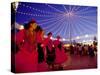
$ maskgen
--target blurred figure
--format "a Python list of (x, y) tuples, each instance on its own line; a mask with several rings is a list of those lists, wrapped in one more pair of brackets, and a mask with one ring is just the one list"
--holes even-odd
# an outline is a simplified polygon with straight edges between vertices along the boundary
[(93, 45), (89, 46), (88, 50), (89, 54), (90, 57), (94, 57), (95, 53), (94, 55), (94, 51), (92, 46)]
[(63, 66), (65, 65), (61, 65), (66, 61), (67, 61), (67, 54), (66, 54), (64, 49), (63, 46), (62, 42), (60, 40), (60, 36), (57, 36), (57, 40), (54, 41), (55, 51), (56, 56), (55, 63), (57, 66), (59, 70), (63, 70)]
[(24, 29), (19, 31), (19, 32), (16, 33), (16, 43), (19, 49), (19, 50), (15, 57), (16, 63), (16, 72), (32, 72), (37, 71), (38, 56), (37, 47), (36, 37), (36, 33), (35, 29), (37, 28), (37, 24), (35, 20), (31, 20), (30, 22), (24, 25)]
[(53, 43), (52, 39), (51, 41), (52, 33), (50, 31), (47, 35), (49, 36), (44, 40), (44, 43), (43, 43), (46, 49), (46, 61), (49, 66), (50, 69), (53, 69), (54, 65), (55, 55), (55, 49)]
[(82, 45), (79, 45), (79, 53), (81, 57), (82, 55), (82, 49), (83, 49)]
[(74, 52), (73, 45), (70, 45), (70, 54), (74, 54)]
[(84, 55), (88, 55), (88, 46), (90, 45), (85, 45), (83, 46), (84, 48), (83, 53)]
[(44, 40), (44, 36), (43, 38), (44, 34), (44, 32), (42, 28), (39, 26), (37, 26), (36, 31), (36, 38), (38, 51), (38, 63), (42, 63), (44, 60), (44, 52), (42, 44)]

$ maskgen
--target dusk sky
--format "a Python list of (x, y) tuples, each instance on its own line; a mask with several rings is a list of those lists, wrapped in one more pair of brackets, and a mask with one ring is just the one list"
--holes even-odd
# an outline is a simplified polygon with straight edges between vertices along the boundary
[(52, 32), (53, 33), (53, 37), (57, 37), (55, 36), (60, 35), (62, 38), (69, 39), (70, 37), (73, 38), (80, 36), (89, 35), (97, 35), (97, 7), (87, 6), (83, 6), (69, 5), (65, 5), (59, 4), (61, 5), (55, 4), (49, 4), (41, 3), (43, 4), (39, 3), (32, 3), (20, 2), (18, 6), (18, 8), (16, 14), (16, 22), (20, 24), (22, 24), (26, 23), (32, 19), (35, 19), (37, 21), (38, 25), (39, 25), (44, 29), (46, 34), (49, 32)]

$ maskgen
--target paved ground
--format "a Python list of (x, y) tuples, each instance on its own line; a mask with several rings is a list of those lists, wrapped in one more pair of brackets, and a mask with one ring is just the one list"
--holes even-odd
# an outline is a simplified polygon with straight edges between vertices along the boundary
[(71, 61), (69, 65), (64, 68), (67, 70), (80, 69), (84, 69), (97, 68), (97, 56), (93, 57), (86, 56), (72, 55), (71, 57)]
[[(68, 62), (64, 63), (65, 65), (64, 70), (70, 70), (83, 69), (88, 69), (97, 68), (97, 56), (93, 57), (85, 56), (74, 55), (70, 55), (70, 60)], [(47, 64), (45, 62), (38, 65), (38, 71), (50, 71), (50, 69), (49, 69)], [(67, 66), (66, 67), (66, 65), (67, 65)]]

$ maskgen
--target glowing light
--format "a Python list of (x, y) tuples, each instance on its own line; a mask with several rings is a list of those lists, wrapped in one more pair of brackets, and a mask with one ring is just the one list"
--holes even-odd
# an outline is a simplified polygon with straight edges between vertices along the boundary
[(72, 12), (67, 12), (69, 13), (64, 13), (64, 14), (66, 17), (70, 17), (74, 16), (74, 13)]
[(69, 44), (65, 44), (64, 47), (69, 47), (71, 45)]
[(83, 40), (83, 43), (87, 41), (85, 40)]
[(25, 29), (24, 28), (24, 26), (22, 25), (20, 25), (19, 30)]
[(52, 40), (56, 40), (57, 39), (53, 37), (49, 38)]
[(66, 41), (65, 37), (64, 39), (63, 37), (62, 41)]
[(87, 33), (85, 36), (86, 38), (90, 36), (88, 35)]
[(76, 39), (80, 39), (79, 35), (78, 37), (77, 35)]
[(41, 15), (28, 13), (21, 12), (17, 11), (17, 13), (27, 15), (34, 16), (36, 16), (43, 17), (41, 16), (46, 17), (50, 17), (50, 15)]
[(17, 23), (15, 23), (15, 28), (20, 30), (24, 29), (24, 26)]
[(91, 42), (92, 42), (92, 40), (88, 40)]
[[(38, 11), (42, 13), (53, 14), (55, 13), (45, 11), (44, 10), (40, 10), (32, 7), (24, 4), (19, 4), (22, 5), (24, 7), (25, 7)], [(55, 14), (55, 15), (56, 15), (57, 14)]]

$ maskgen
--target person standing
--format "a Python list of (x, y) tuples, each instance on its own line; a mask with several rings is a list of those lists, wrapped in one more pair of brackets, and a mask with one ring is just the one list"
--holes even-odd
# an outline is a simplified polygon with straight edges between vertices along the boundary
[(37, 28), (37, 24), (35, 20), (32, 20), (28, 22), (28, 23), (24, 25), (24, 29), (19, 31), (19, 32), (16, 33), (16, 44), (18, 45), (19, 51), (15, 56), (16, 70), (15, 68), (16, 72), (36, 72), (37, 71), (38, 57), (37, 46), (36, 37), (36, 33), (35, 29)]
[(64, 49), (63, 46), (62, 42), (60, 40), (60, 36), (57, 36), (57, 40), (54, 41), (55, 51), (56, 58), (55, 59), (55, 63), (60, 71), (61, 70), (63, 69), (63, 65), (62, 64), (67, 61), (67, 54), (66, 54)]
[(44, 33), (43, 29), (39, 26), (37, 26), (36, 31), (36, 38), (38, 51), (38, 63), (42, 63), (44, 60), (44, 47), (42, 46), (44, 38)]
[(52, 70), (54, 67), (55, 54), (55, 49), (53, 43), (52, 39), (51, 41), (52, 33), (50, 31), (47, 35), (49, 36), (44, 40), (44, 45), (46, 49), (46, 61), (50, 69)]

